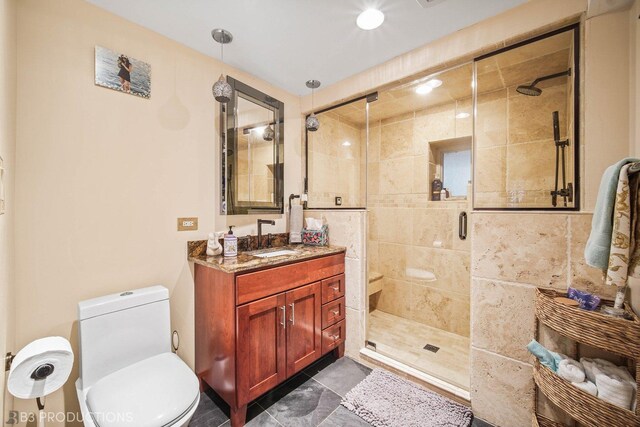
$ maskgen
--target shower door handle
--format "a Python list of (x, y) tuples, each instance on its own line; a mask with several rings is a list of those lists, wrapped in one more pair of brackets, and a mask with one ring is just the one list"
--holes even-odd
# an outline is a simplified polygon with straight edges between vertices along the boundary
[(467, 213), (463, 211), (459, 215), (459, 236), (460, 240), (465, 240), (467, 237)]

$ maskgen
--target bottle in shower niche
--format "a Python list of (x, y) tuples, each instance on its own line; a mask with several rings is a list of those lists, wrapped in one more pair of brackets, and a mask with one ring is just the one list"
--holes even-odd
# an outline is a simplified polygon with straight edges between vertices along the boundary
[(441, 192), (443, 188), (443, 184), (439, 177), (437, 177), (432, 181), (431, 188), (432, 193), (431, 200), (433, 201), (437, 201), (441, 200)]

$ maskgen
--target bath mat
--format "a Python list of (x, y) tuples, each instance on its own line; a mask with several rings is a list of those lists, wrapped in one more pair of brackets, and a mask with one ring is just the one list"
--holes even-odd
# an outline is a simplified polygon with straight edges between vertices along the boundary
[(348, 409), (375, 427), (470, 427), (473, 417), (471, 409), (433, 392), (426, 390), (391, 373), (380, 369), (375, 369), (362, 381), (347, 394), (341, 404)]

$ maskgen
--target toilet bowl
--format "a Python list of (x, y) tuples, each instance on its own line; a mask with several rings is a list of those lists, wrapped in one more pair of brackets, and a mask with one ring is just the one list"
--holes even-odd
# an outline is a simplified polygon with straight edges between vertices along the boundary
[(107, 296), (81, 302), (78, 306), (80, 363), (80, 376), (76, 382), (76, 389), (85, 427), (186, 427), (198, 407), (200, 395), (198, 379), (192, 371), (170, 348), (169, 297), (167, 289), (161, 285)]

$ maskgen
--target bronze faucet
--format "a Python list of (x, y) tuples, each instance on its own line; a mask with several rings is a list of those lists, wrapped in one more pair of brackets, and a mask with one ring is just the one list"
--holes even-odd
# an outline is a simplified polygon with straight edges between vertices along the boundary
[[(257, 248), (261, 250), (262, 242), (261, 243), (262, 236), (262, 225), (264, 224), (275, 225), (275, 220), (268, 220), (258, 219), (257, 221), (258, 233), (258, 237)], [(267, 246), (268, 247), (270, 247), (270, 238)]]

